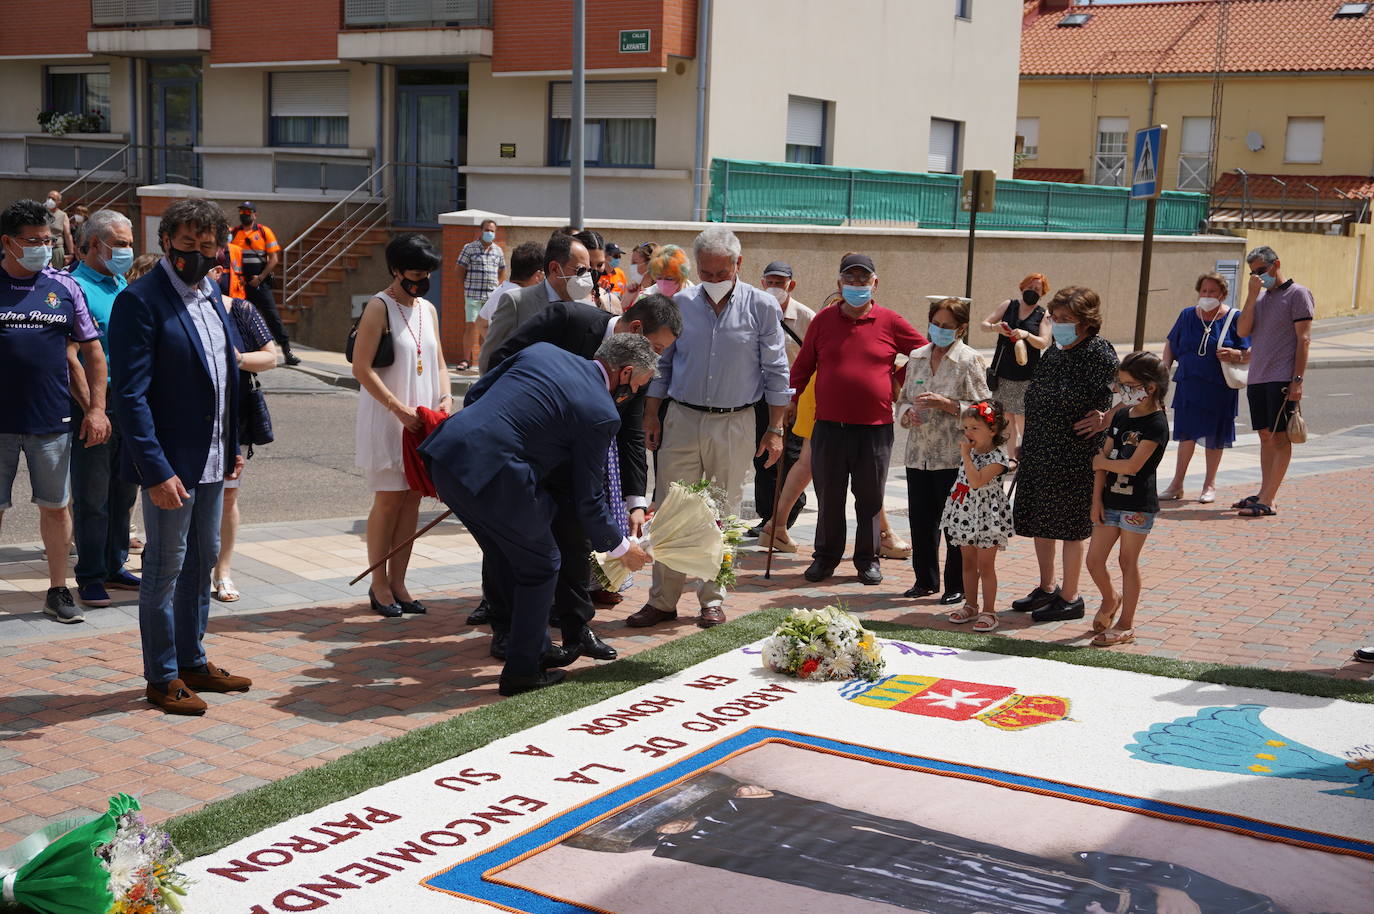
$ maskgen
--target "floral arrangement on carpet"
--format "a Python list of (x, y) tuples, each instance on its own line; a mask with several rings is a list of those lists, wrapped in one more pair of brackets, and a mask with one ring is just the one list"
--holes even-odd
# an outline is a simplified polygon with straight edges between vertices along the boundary
[[(646, 526), (647, 533), (639, 545), (653, 553), (654, 561), (685, 575), (711, 581), (727, 589), (736, 583), (738, 548), (743, 542), (746, 526), (737, 516), (725, 514), (723, 492), (708, 479), (689, 484), (681, 482), (670, 483), (668, 493)], [(597, 553), (595, 580), (606, 590), (617, 592), (628, 585), (629, 572), (619, 560)]]
[(765, 668), (806, 679), (835, 680), (861, 679), (874, 681), (883, 675), (885, 665), (880, 646), (873, 633), (865, 629), (855, 616), (836, 606), (827, 606), (818, 610), (793, 609), (789, 616), (762, 645), (762, 658)]
[(176, 869), (183, 859), (166, 833), (144, 823), (137, 800), (123, 793), (110, 799), (108, 812), (95, 817), (54, 823), (0, 854), (0, 900), (21, 904), (37, 914), (180, 914), (190, 880)]

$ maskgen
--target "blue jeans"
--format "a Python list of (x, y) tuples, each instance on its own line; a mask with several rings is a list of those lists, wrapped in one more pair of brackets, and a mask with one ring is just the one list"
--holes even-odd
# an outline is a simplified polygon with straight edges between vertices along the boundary
[(145, 679), (151, 684), (164, 684), (179, 677), (178, 669), (196, 668), (206, 663), (202, 640), (208, 622), (210, 577), (217, 558), (223, 496), (223, 482), (197, 484), (179, 510), (158, 509), (145, 488), (142, 498), (146, 536), (139, 601), (139, 615)]
[(107, 581), (122, 569), (128, 556), (130, 514), (138, 495), (138, 487), (119, 478), (117, 462), (121, 435), (111, 413), (112, 432), (107, 443), (87, 448), (75, 431), (72, 435), (70, 466), (75, 541), (78, 555), (75, 571), (78, 586)]

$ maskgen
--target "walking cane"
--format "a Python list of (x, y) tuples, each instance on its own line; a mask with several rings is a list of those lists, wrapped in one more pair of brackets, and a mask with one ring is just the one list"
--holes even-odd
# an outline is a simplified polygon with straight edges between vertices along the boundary
[[(772, 529), (766, 562), (765, 579), (771, 579), (771, 568), (776, 542), (776, 530), (778, 523), (778, 513), (781, 495), (784, 485), (784, 468), (786, 461), (786, 436), (784, 436), (783, 449), (777, 462), (777, 478), (775, 484), (775, 492), (770, 520)], [(784, 518), (783, 525), (785, 531), (787, 526)]]
[(381, 559), (356, 576), (349, 582), (349, 586), (353, 586), (373, 571), (381, 566), (402, 549), (408, 547), (415, 541), (452, 514), (452, 510), (448, 509), (402, 543), (396, 546)]

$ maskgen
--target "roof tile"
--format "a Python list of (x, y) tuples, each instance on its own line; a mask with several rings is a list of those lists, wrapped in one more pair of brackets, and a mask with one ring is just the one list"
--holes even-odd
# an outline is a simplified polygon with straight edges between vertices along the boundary
[[(1344, 199), (1334, 192), (1338, 189), (1347, 195), (1374, 197), (1374, 178), (1363, 176), (1329, 175), (1316, 176), (1308, 175), (1280, 174), (1275, 175), (1248, 173), (1248, 179), (1250, 198), (1259, 200), (1278, 199), (1285, 196), (1282, 186), (1269, 178), (1276, 178), (1288, 185), (1286, 198), (1300, 202), (1305, 199), (1310, 202), (1312, 198), (1312, 190), (1306, 185), (1310, 184), (1319, 189), (1319, 199)], [(1228, 172), (1219, 177), (1212, 190), (1214, 202), (1229, 197), (1240, 198), (1243, 187), (1242, 176), (1233, 172)]]
[[(1333, 19), (1342, 0), (1181, 0), (1170, 2), (1072, 6), (1068, 10), (1042, 12), (1039, 3), (1026, 2), (1023, 7), (1021, 71), (1023, 76), (1113, 75), (1161, 73), (1210, 73), (1217, 69), (1220, 10), (1223, 4), (1229, 7), (1225, 40), (1220, 62), (1223, 72), (1348, 71), (1374, 71), (1374, 8), (1364, 17)], [(1091, 13), (1090, 21), (1079, 27), (1058, 27), (1058, 22), (1071, 12)]]

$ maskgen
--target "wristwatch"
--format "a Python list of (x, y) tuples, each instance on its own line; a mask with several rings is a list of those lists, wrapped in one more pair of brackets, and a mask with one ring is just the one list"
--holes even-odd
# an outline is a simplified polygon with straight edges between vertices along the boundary
[(781, 437), (785, 434), (785, 429), (782, 427), (769, 427), (765, 430), (768, 432), (777, 435)]
[(1303, 375), (1294, 375), (1291, 381), (1293, 383), (1303, 383)]

